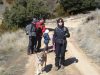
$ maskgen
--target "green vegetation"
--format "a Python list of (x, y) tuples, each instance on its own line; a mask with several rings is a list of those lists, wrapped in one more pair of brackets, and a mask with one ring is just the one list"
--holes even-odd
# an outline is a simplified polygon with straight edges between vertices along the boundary
[(59, 4), (58, 4), (54, 11), (55, 14), (56, 12), (55, 16), (57, 17), (62, 16), (68, 16), (69, 14), (68, 13), (64, 11), (63, 7)]
[(0, 4), (3, 4), (3, 2), (4, 1), (0, 0)]
[[(45, 17), (47, 17), (49, 12), (50, 13), (52, 14), (49, 14), (49, 18), (53, 18), (61, 16), (69, 16), (69, 14), (75, 14), (81, 12), (85, 12), (86, 14), (86, 11), (95, 9), (95, 8), (100, 6), (100, 1), (98, 0), (58, 0), (58, 1), (56, 0), (52, 0), (54, 2), (51, 2), (51, 0), (11, 0), (7, 0), (7, 2), (11, 1), (12, 5), (11, 3), (11, 8), (6, 8), (6, 10), (4, 14), (4, 22), (3, 20), (4, 26), (5, 24), (7, 28), (12, 29), (14, 26), (14, 28), (17, 27), (17, 28), (26, 26), (26, 24), (27, 22), (32, 20), (33, 17), (38, 17), (36, 18), (44, 17), (44, 15), (46, 15)], [(57, 3), (55, 2), (57, 1)]]
[(5, 1), (9, 4), (12, 4), (14, 0), (7, 0)]
[(32, 19), (34, 16), (40, 18), (38, 17), (43, 17), (44, 15), (48, 13), (48, 7), (46, 3), (46, 1), (40, 0), (15, 0), (14, 3), (13, 3), (11, 8), (10, 9), (6, 8), (6, 10), (4, 14), (4, 24), (7, 25), (8, 28), (17, 27), (24, 27), (26, 22)]
[(59, 2), (62, 6), (64, 10), (64, 11), (69, 12), (74, 12), (78, 13), (84, 11), (95, 9), (95, 8), (100, 6), (99, 5), (100, 2), (99, 2), (95, 0), (59, 0)]

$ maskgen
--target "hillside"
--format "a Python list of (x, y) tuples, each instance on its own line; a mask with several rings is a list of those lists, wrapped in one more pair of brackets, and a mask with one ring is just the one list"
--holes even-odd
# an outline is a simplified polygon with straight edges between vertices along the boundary
[[(79, 14), (77, 15), (64, 18), (65, 23), (65, 27), (66, 26), (69, 28), (71, 35), (70, 39), (68, 39), (68, 52), (66, 52), (66, 66), (64, 70), (54, 71), (54, 54), (55, 56), (54, 52), (48, 53), (48, 57), (47, 64), (46, 72), (43, 73), (43, 75), (79, 75), (99, 75), (100, 69), (98, 65), (96, 64), (100, 63), (100, 59), (99, 61), (100, 55), (100, 38), (99, 38), (100, 33), (98, 33), (99, 29), (98, 29), (100, 25), (98, 21), (98, 19), (96, 15), (97, 13), (97, 11), (92, 11), (91, 13), (85, 14)], [(13, 32), (7, 32), (1, 35), (0, 38), (0, 75), (34, 75), (35, 71), (34, 69), (35, 64), (34, 60), (34, 55), (28, 56), (26, 53), (28, 41), (28, 36), (26, 36), (25, 31), (21, 29), (17, 30), (19, 31)], [(56, 26), (56, 19), (51, 19), (53, 20), (47, 20), (46, 25), (46, 27), (50, 29), (54, 29)], [(90, 19), (92, 15), (95, 18), (88, 20), (89, 17)], [(53, 32), (51, 30), (50, 35), (51, 37), (53, 33)], [(49, 47), (50, 46), (52, 45), (50, 41)], [(42, 49), (44, 47), (43, 43), (42, 45)], [(76, 62), (78, 63), (75, 63)]]
[(27, 45), (27, 39), (25, 35), (23, 30), (19, 30), (15, 32), (7, 32), (0, 36), (0, 75), (22, 75), (24, 72), (24, 67), (27, 62), (27, 58), (26, 51), (27, 47), (26, 49)]
[(86, 19), (85, 20), (84, 18), (82, 23), (78, 28), (77, 30), (76, 28), (75, 34), (76, 34), (78, 35), (75, 35), (78, 43), (79, 43), (79, 45), (83, 50), (84, 48), (84, 50), (88, 56), (92, 57), (95, 61), (93, 61), (99, 64), (100, 62), (100, 21), (99, 23), (100, 17), (100, 10), (95, 10), (97, 11), (91, 12), (91, 15), (90, 13)]

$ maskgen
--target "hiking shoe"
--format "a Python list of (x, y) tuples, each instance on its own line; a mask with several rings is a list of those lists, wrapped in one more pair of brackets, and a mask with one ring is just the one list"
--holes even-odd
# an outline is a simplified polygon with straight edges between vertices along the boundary
[(29, 52), (27, 52), (27, 55), (31, 55), (31, 53)]
[(34, 47), (34, 51), (36, 52), (37, 50), (38, 49)]
[(54, 69), (56, 72), (59, 68), (60, 67), (55, 67)]
[(61, 65), (61, 69), (64, 69), (64, 65)]

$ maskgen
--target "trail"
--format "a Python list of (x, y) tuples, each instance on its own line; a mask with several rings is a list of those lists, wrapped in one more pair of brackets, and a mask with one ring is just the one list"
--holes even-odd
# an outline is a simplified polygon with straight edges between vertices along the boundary
[[(54, 52), (48, 53), (47, 58), (47, 63), (46, 72), (45, 72), (42, 74), (40, 75), (100, 75), (100, 69), (94, 62), (93, 64), (93, 60), (87, 57), (85, 53), (84, 53), (82, 49), (80, 49), (78, 45), (73, 36), (73, 34), (71, 34), (71, 36), (68, 40), (68, 49), (67, 47), (68, 51), (66, 53), (66, 57), (65, 55), (66, 61), (65, 59), (66, 64), (64, 65), (66, 65), (64, 69), (62, 71), (61, 69), (57, 71), (54, 70), (54, 64), (55, 56)], [(28, 63), (26, 65), (26, 73), (25, 71), (24, 75), (34, 75), (35, 71), (34, 73), (34, 65), (35, 61), (34, 59), (34, 55), (30, 55), (32, 56), (29, 56)], [(80, 26), (81, 22), (79, 22), (80, 19), (75, 20), (71, 21), (71, 19), (66, 19), (69, 21), (64, 24), (67, 24), (67, 27), (74, 28), (74, 29), (78, 27), (79, 24)], [(54, 25), (49, 23), (47, 26), (47, 28), (55, 29), (54, 28), (56, 27)], [(50, 32), (50, 35), (52, 35), (52, 32)], [(44, 47), (42, 44), (42, 48)], [(50, 44), (51, 46), (51, 43)]]

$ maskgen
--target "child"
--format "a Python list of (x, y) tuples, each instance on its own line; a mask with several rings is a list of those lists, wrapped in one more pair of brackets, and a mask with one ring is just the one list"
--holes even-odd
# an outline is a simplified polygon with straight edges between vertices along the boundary
[(49, 34), (49, 30), (47, 29), (46, 29), (43, 35), (44, 39), (45, 49), (48, 53), (48, 45), (50, 38), (48, 32)]

